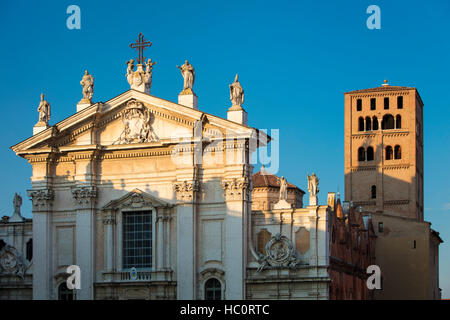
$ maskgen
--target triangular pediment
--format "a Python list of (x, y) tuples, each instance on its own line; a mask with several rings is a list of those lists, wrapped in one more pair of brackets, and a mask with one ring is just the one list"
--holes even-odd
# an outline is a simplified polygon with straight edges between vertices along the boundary
[(175, 138), (182, 139), (187, 139), (194, 136), (195, 131), (201, 123), (202, 135), (213, 137), (232, 135), (238, 137), (248, 137), (256, 132), (266, 137), (264, 133), (252, 128), (172, 102), (135, 90), (129, 90), (104, 103), (96, 103), (78, 112), (43, 131), (11, 147), (19, 155), (54, 151), (59, 149), (63, 151), (78, 150), (84, 146), (90, 146), (114, 148), (132, 147), (137, 144), (158, 145), (170, 144)]
[(111, 201), (105, 205), (102, 209), (103, 211), (121, 209), (129, 209), (150, 208), (169, 207), (173, 206), (171, 204), (161, 199), (155, 197), (151, 195), (136, 188), (130, 192), (119, 198)]

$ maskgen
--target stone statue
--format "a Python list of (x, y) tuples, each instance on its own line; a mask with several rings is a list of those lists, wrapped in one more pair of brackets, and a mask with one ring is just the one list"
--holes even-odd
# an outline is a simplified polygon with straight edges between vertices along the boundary
[(319, 191), (318, 187), (319, 181), (319, 180), (315, 174), (314, 172), (310, 177), (308, 173), (307, 175), (308, 181), (308, 190), (310, 194), (310, 196), (317, 196), (317, 194)]
[(193, 87), (195, 79), (195, 72), (194, 67), (190, 64), (189, 64), (188, 60), (185, 60), (185, 62), (181, 67), (177, 66), (178, 70), (179, 68), (184, 79), (184, 82), (182, 94), (193, 94)]
[(238, 80), (238, 75), (237, 73), (235, 79), (234, 83), (233, 83), (229, 85), (230, 91), (230, 99), (232, 103), (232, 106), (242, 106), (242, 105), (244, 101), (244, 91)]
[(146, 67), (145, 74), (145, 80), (146, 92), (150, 92), (150, 90), (152, 83), (152, 71), (154, 64), (155, 66), (157, 62), (152, 62), (151, 58), (150, 60), (149, 58), (146, 64), (145, 62)]
[(127, 72), (126, 76), (127, 76), (133, 73), (134, 67), (134, 59), (132, 59), (126, 62), (127, 66)]
[(22, 198), (19, 194), (15, 193), (13, 202), (14, 210), (15, 215), (16, 213), (20, 215), (20, 208), (22, 204)]
[(93, 96), (94, 84), (94, 78), (89, 74), (87, 70), (86, 70), (84, 75), (80, 83), (82, 85), (83, 89), (82, 91), (83, 95), (83, 100), (88, 101), (90, 102)]
[(39, 113), (39, 122), (46, 123), (47, 125), (50, 119), (50, 104), (45, 100), (44, 99), (44, 94), (41, 94), (41, 100), (37, 110)]
[(279, 199), (282, 200), (287, 200), (288, 196), (287, 195), (287, 190), (288, 186), (287, 181), (284, 177), (283, 175), (280, 179), (280, 194)]

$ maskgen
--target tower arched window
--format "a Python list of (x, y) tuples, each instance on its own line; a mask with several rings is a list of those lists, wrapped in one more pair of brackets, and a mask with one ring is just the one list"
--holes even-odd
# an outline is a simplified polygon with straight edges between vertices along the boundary
[(365, 128), (366, 131), (371, 131), (371, 121), (370, 117), (366, 117), (365, 122), (366, 127)]
[(373, 122), (372, 126), (372, 130), (378, 130), (378, 119), (375, 115), (372, 119), (372, 124)]
[(385, 149), (385, 159), (388, 160), (392, 160), (393, 158), (393, 150), (391, 146), (387, 146)]
[(358, 161), (365, 161), (365, 149), (362, 147), (361, 146), (358, 150)]
[(372, 148), (371, 146), (367, 148), (367, 161), (373, 161), (374, 159), (374, 151), (373, 146)]
[(401, 127), (401, 117), (402, 116), (398, 115), (396, 117), (396, 129), (400, 129)]
[(376, 199), (376, 187), (377, 186), (373, 185), (371, 187), (371, 199)]
[(219, 280), (215, 278), (211, 278), (206, 281), (205, 286), (205, 300), (221, 300), (221, 284)]
[(393, 116), (389, 114), (388, 114), (384, 116), (383, 115), (382, 124), (382, 128), (383, 130), (394, 129), (395, 121)]
[(398, 145), (396, 145), (394, 149), (394, 158), (397, 159), (401, 159), (401, 147)]
[(364, 118), (362, 117), (360, 117), (358, 123), (358, 131), (364, 131)]

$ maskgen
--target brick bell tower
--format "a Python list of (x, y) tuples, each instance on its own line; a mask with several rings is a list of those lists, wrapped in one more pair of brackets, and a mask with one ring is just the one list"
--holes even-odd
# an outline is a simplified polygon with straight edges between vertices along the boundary
[(365, 210), (424, 221), (423, 193), (423, 102), (416, 88), (399, 86), (390, 86), (386, 81), (379, 87), (352, 91), (345, 93), (345, 200), (353, 201), (356, 206), (362, 206)]

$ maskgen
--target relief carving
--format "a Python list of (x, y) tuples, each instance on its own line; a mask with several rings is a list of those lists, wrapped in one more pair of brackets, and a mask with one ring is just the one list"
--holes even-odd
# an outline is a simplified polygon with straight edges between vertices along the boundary
[(152, 116), (150, 110), (145, 107), (142, 102), (139, 102), (135, 100), (130, 100), (122, 114), (122, 120), (124, 128), (118, 139), (112, 144), (124, 144), (135, 143), (154, 142), (159, 140), (155, 133), (153, 131), (151, 126), (154, 120), (154, 116)]

